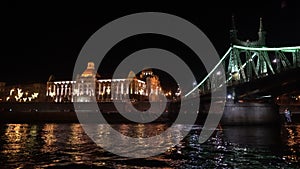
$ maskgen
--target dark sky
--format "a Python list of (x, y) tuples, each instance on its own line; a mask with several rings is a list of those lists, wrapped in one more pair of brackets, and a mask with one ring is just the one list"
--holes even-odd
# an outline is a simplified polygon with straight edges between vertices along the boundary
[[(259, 17), (263, 17), (264, 22), (264, 26), (267, 32), (267, 42), (268, 46), (300, 46), (300, 8), (299, 4), (289, 0), (282, 1), (278, 0), (268, 1), (243, 1), (236, 3), (228, 1), (230, 3), (218, 5), (219, 1), (215, 0), (215, 2), (204, 4), (196, 4), (185, 4), (185, 0), (178, 4), (174, 2), (162, 5), (161, 2), (149, 1), (144, 1), (139, 4), (134, 3), (128, 4), (116, 2), (109, 4), (86, 3), (81, 2), (73, 3), (72, 1), (67, 4), (53, 3), (33, 3), (29, 4), (24, 2), (11, 1), (0, 5), (0, 36), (1, 44), (0, 81), (11, 83), (36, 82), (46, 82), (52, 73), (57, 79), (70, 80), (72, 77), (73, 67), (77, 57), (83, 45), (93, 33), (107, 23), (122, 16), (138, 12), (153, 11), (170, 13), (186, 19), (196, 25), (206, 34), (213, 44), (220, 55), (223, 55), (230, 45), (229, 38), (229, 31), (231, 23), (231, 15), (234, 14), (236, 19), (236, 25), (239, 31), (240, 38), (254, 40), (257, 38), (257, 34), (259, 23)], [(192, 64), (198, 64), (198, 61), (193, 61), (192, 56), (188, 55), (189, 51), (181, 44), (169, 38), (146, 35), (144, 36), (130, 38), (115, 46), (107, 57), (109, 65), (103, 66), (99, 73), (104, 77), (109, 76), (114, 66), (117, 66), (116, 62), (133, 52), (146, 47), (158, 47), (170, 50), (176, 53), (181, 57), (191, 56), (184, 59)]]

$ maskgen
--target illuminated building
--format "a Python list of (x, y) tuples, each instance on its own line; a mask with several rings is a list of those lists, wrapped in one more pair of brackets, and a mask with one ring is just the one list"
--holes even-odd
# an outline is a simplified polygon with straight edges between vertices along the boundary
[(47, 90), (46, 94), (47, 98), (47, 101), (62, 102), (68, 102), (72, 101), (72, 91), (73, 83), (75, 83), (75, 81), (52, 81), (51, 77), (47, 83)]
[(85, 102), (96, 101), (96, 96), (95, 92), (97, 81), (97, 76), (99, 77), (96, 71), (95, 72), (94, 64), (93, 62), (89, 62), (86, 69), (81, 75), (77, 75), (76, 80), (76, 81), (73, 86), (74, 87), (73, 92), (73, 101), (76, 102)]
[(47, 90), (46, 94), (48, 98), (48, 101), (61, 102), (90, 102), (95, 101), (99, 102), (120, 101), (124, 101), (127, 99), (138, 101), (140, 100), (144, 100), (149, 97), (152, 97), (152, 100), (160, 100), (159, 95), (163, 93), (161, 90), (160, 83), (158, 78), (150, 69), (141, 73), (145, 75), (140, 77), (145, 80), (141, 80), (136, 77), (134, 72), (130, 72), (127, 78), (121, 79), (101, 79), (99, 74), (95, 70), (94, 63), (89, 61), (87, 67), (82, 74), (76, 76), (76, 80), (72, 81), (54, 81), (53, 77), (50, 77), (47, 83)]
[(13, 102), (45, 102), (46, 100), (46, 94), (45, 90), (46, 86), (44, 83), (34, 83), (30, 84), (25, 84), (13, 85), (5, 86), (1, 87), (0, 91), (2, 91), (1, 97), (2, 101)]
[(159, 77), (156, 75), (154, 75), (152, 69), (144, 69), (140, 75), (140, 78), (144, 80), (146, 83), (146, 95), (149, 96), (149, 100), (155, 101), (159, 101), (164, 94), (161, 87)]

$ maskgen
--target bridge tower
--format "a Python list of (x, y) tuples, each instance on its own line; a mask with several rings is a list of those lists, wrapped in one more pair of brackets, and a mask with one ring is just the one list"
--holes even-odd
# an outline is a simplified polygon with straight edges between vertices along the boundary
[[(228, 73), (227, 77), (232, 77), (232, 81), (246, 82), (250, 81), (254, 77), (263, 76), (267, 75), (269, 68), (273, 75), (274, 73), (267, 51), (260, 51), (254, 54), (259, 56), (255, 61), (257, 62), (253, 64), (254, 60), (253, 58), (254, 53), (249, 51), (242, 51), (238, 49), (234, 48), (230, 51), (230, 56), (228, 66)], [(259, 24), (258, 35), (258, 39), (253, 41), (248, 40), (244, 41), (238, 38), (238, 31), (236, 27), (235, 20), (234, 16), (232, 16), (232, 26), (230, 30), (230, 38), (231, 48), (235, 45), (247, 47), (257, 48), (261, 48), (266, 46), (266, 31), (264, 30), (262, 18), (260, 18)], [(253, 62), (250, 64), (242, 65), (247, 62)]]
[[(253, 52), (247, 51), (242, 51), (232, 47), (235, 45), (247, 47), (257, 48), (261, 48), (266, 46), (266, 31), (264, 30), (262, 17), (259, 21), (258, 34), (258, 39), (253, 41), (248, 40), (244, 41), (238, 38), (238, 31), (236, 25), (234, 16), (232, 16), (232, 25), (230, 31), (230, 44), (232, 49), (229, 55), (228, 65), (226, 79), (231, 78), (231, 81), (229, 81), (229, 85), (243, 82), (248, 82), (252, 79), (258, 76), (265, 76), (268, 72), (268, 67), (273, 74), (274, 72), (272, 68), (271, 63), (267, 52), (263, 51), (254, 54)], [(233, 87), (230, 92), (234, 100), (236, 97), (236, 93)], [(254, 62), (254, 55), (260, 56), (255, 59), (256, 64)]]
[(232, 16), (232, 25), (230, 31), (230, 37), (231, 45), (235, 45), (251, 47), (264, 47), (266, 44), (266, 32), (263, 27), (263, 23), (262, 18), (260, 18), (258, 34), (258, 40), (254, 41), (247, 40), (247, 41), (240, 40), (238, 37), (238, 31), (236, 27), (235, 20), (234, 16)]

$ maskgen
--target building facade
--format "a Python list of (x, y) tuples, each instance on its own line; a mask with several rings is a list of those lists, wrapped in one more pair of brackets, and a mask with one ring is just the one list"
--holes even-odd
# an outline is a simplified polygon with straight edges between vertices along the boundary
[(153, 73), (150, 69), (142, 72), (141, 79), (138, 79), (132, 71), (129, 74), (127, 78), (123, 79), (101, 79), (99, 74), (96, 71), (93, 62), (88, 62), (87, 68), (81, 75), (77, 75), (76, 79), (73, 81), (55, 81), (50, 77), (47, 83), (47, 90), (46, 94), (48, 101), (57, 102), (94, 102), (127, 101), (125, 100), (138, 101), (147, 100), (150, 96), (152, 101), (159, 101), (163, 92), (161, 88), (158, 76), (153, 75)]

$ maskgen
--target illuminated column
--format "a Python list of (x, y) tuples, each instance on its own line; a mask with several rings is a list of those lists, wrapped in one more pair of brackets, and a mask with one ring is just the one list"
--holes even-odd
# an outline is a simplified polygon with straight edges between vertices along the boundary
[(133, 94), (136, 94), (136, 81), (134, 80), (132, 80), (133, 84)]
[(56, 96), (57, 98), (57, 102), (59, 102), (60, 91), (59, 90), (59, 84), (57, 84), (56, 89), (57, 89), (56, 94), (57, 92)]
[(120, 101), (123, 97), (124, 91), (123, 86), (124, 88), (123, 81), (120, 81)]
[(91, 91), (93, 98), (95, 96), (95, 92), (97, 92), (95, 86), (96, 85), (92, 85)]
[(62, 102), (62, 99), (64, 95), (64, 84), (61, 84), (61, 86), (60, 93), (61, 91), (60, 98), (60, 102)]
[(121, 84), (121, 95), (125, 94), (124, 93), (124, 81), (122, 81)]
[(133, 94), (133, 87), (134, 83), (133, 85), (131, 79), (129, 85), (130, 90), (130, 94)]
[(84, 95), (85, 94), (85, 90), (84, 85), (85, 84), (81, 83), (81, 92), (80, 96)]
[(74, 89), (73, 89), (75, 93), (76, 90), (75, 96), (79, 96), (80, 92), (80, 85), (78, 84), (77, 83)]
[(95, 96), (95, 86), (93, 85), (92, 84), (90, 89), (89, 89), (91, 93), (91, 96)]
[(68, 85), (66, 83), (64, 87), (65, 89), (64, 96), (67, 97), (68, 96), (68, 92), (67, 94), (68, 90), (67, 92), (68, 88)]
[(117, 81), (116, 88), (116, 101), (118, 99), (119, 93), (119, 89), (120, 81)]
[(71, 96), (73, 91), (72, 84), (69, 84), (69, 96)]
[(138, 84), (137, 80), (134, 81), (135, 85), (135, 94), (138, 94)]
[(112, 90), (114, 89), (115, 90), (115, 82), (111, 81), (111, 89), (110, 96), (111, 94), (111, 99), (114, 100), (114, 95), (115, 97), (114, 93), (116, 92)]
[(103, 89), (102, 90), (104, 94), (106, 90), (106, 86), (104, 85), (103, 85)]
[(70, 82), (68, 85), (68, 100), (69, 102), (72, 98), (72, 88)]
[(70, 81), (68, 84), (68, 97), (67, 95), (69, 101), (70, 99), (71, 101), (72, 93), (72, 85)]
[(46, 96), (49, 96), (50, 90), (50, 84), (47, 83), (47, 87)]
[(58, 102), (61, 102), (61, 97), (62, 93), (61, 92), (62, 90), (61, 83), (57, 86), (58, 90)]
[(76, 94), (77, 90), (76, 92), (76, 86), (72, 83), (74, 82), (71, 82), (70, 87), (71, 98), (73, 98)]
[(82, 84), (79, 84), (78, 87), (78, 96), (84, 95), (83, 94)]
[[(113, 100), (113, 96), (111, 90), (111, 86), (108, 86), (107, 93), (109, 96), (110, 94), (110, 100)], [(111, 83), (111, 85), (112, 85), (112, 84)]]
[(59, 87), (59, 84), (57, 84), (56, 87), (56, 91), (57, 103), (60, 95)]
[(87, 89), (88, 93), (89, 96), (93, 96), (92, 95), (91, 85), (89, 85), (91, 84), (87, 85)]
[(55, 85), (56, 91), (55, 99), (57, 103), (58, 102), (59, 94), (59, 84), (57, 84)]
[(89, 95), (88, 89), (89, 89), (88, 85), (84, 85), (85, 89), (85, 95)]
[(135, 80), (132, 79), (131, 81), (132, 93), (130, 94), (135, 94)]
[(49, 90), (50, 90), (47, 84), (46, 95), (47, 96), (49, 96)]
[(62, 99), (64, 95), (64, 86), (65, 85), (61, 84), (60, 93), (61, 91), (60, 98), (60, 102), (62, 102)]
[[(103, 96), (106, 92), (106, 89), (105, 91), (106, 87), (104, 83), (103, 86)], [(104, 97), (103, 99), (105, 99)]]
[(55, 85), (54, 84), (50, 84), (49, 90), (49, 94), (52, 93), (52, 89)]
[(100, 99), (101, 91), (101, 82), (98, 82), (98, 99)]
[(56, 90), (56, 84), (54, 82), (53, 86), (53, 90), (55, 98), (57, 94), (55, 93), (57, 93)]
[(128, 96), (129, 92), (129, 83), (127, 79), (126, 81), (126, 93)]

